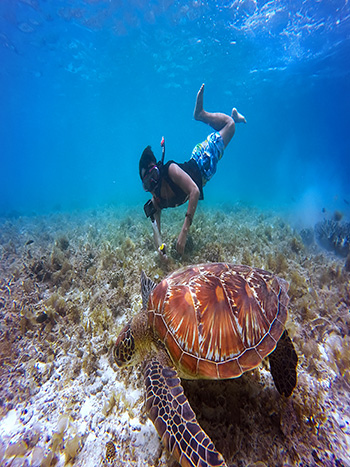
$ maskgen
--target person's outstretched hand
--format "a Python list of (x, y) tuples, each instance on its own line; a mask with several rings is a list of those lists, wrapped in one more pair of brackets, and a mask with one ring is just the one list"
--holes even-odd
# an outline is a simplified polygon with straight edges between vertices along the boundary
[(159, 256), (162, 262), (167, 263), (168, 259), (166, 252), (166, 245), (163, 243), (158, 249)]
[(182, 256), (184, 253), (186, 242), (187, 234), (182, 230), (177, 240), (176, 248), (178, 253)]

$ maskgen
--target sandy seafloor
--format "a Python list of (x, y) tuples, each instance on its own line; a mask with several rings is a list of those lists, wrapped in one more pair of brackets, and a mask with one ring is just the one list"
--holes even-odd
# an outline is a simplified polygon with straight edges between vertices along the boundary
[[(290, 308), (287, 328), (294, 342), (299, 358), (297, 388), (288, 400), (276, 392), (266, 363), (236, 380), (215, 382), (184, 382), (185, 391), (200, 422), (231, 466), (350, 466), (350, 286), (349, 259), (322, 248), (315, 242), (312, 229), (300, 233), (288, 220), (274, 214), (240, 206), (197, 210), (184, 259), (177, 258), (172, 246), (181, 227), (185, 210), (181, 208), (164, 213), (163, 238), (168, 244), (170, 260), (168, 266), (161, 265), (153, 247), (150, 222), (136, 209), (104, 209), (81, 213), (62, 213), (40, 216), (1, 218), (0, 223), (0, 357), (0, 465), (5, 466), (96, 466), (100, 465), (172, 467), (173, 462), (161, 447), (156, 431), (144, 412), (142, 379), (138, 367), (121, 370), (112, 362), (111, 348), (122, 325), (141, 308), (140, 283), (141, 268), (156, 281), (182, 265), (213, 261), (223, 261), (256, 266), (272, 271), (289, 281)], [(111, 455), (106, 459), (107, 446)]]

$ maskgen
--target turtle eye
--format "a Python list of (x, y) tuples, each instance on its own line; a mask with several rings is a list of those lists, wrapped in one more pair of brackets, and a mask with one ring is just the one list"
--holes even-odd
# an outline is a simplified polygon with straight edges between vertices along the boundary
[(124, 328), (119, 335), (114, 348), (114, 357), (117, 364), (120, 367), (128, 365), (131, 361), (134, 353), (135, 347), (134, 338), (131, 329), (131, 323), (128, 323)]

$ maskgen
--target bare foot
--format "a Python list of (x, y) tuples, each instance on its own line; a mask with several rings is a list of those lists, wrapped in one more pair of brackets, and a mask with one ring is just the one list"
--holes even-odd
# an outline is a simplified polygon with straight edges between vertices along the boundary
[(231, 116), (235, 123), (246, 123), (246, 120), (244, 116), (238, 112), (236, 108), (233, 108), (232, 111)]
[(202, 84), (199, 91), (198, 90), (196, 101), (194, 113), (194, 119), (196, 120), (200, 120), (202, 119), (202, 115), (204, 111), (203, 106), (204, 85), (205, 84)]

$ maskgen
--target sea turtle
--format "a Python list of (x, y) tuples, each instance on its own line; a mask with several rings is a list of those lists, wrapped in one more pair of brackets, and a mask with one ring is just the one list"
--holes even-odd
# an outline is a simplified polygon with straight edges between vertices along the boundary
[(180, 378), (191, 379), (226, 379), (239, 377), (243, 373), (258, 366), (265, 357), (269, 355), (271, 373), (278, 391), (289, 397), (296, 385), (296, 375), (297, 357), (292, 342), (284, 328), (287, 317), (288, 283), (269, 272), (247, 266), (222, 263), (209, 263), (185, 267), (171, 274), (157, 285), (142, 272), (141, 281), (143, 308), (121, 331), (114, 348), (114, 357), (117, 365), (121, 367), (141, 361), (146, 390), (145, 401), (146, 409), (165, 447), (183, 467), (226, 467), (225, 461), (210, 439), (201, 428), (182, 388)]

